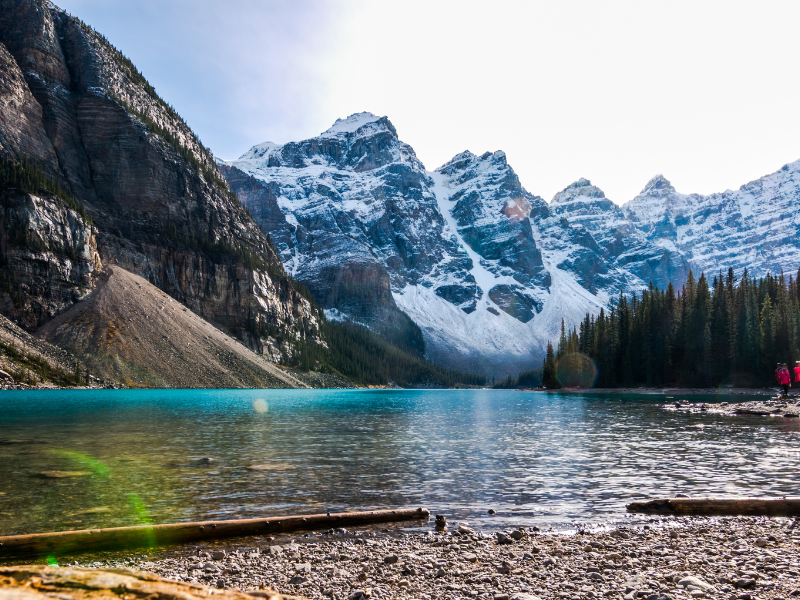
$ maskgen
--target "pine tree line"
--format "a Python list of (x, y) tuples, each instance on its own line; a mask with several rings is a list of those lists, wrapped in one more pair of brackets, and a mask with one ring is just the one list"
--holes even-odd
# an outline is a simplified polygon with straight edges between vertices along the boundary
[(578, 330), (566, 331), (564, 327), (556, 350), (549, 344), (542, 370), (542, 383), (548, 387), (565, 386), (564, 377), (574, 377), (576, 370), (587, 369), (579, 355), (589, 356), (597, 368), (597, 387), (673, 385), (699, 387), (716, 387), (722, 385), (757, 387), (774, 385), (774, 371), (778, 362), (793, 365), (800, 357), (800, 276), (770, 275), (757, 280), (749, 276), (746, 269), (739, 280), (730, 268), (727, 275), (719, 274), (710, 283), (703, 273), (697, 282), (691, 272), (685, 285), (677, 292), (671, 283), (665, 291), (651, 285), (639, 295), (622, 296), (609, 311), (602, 310), (597, 317), (587, 314)]

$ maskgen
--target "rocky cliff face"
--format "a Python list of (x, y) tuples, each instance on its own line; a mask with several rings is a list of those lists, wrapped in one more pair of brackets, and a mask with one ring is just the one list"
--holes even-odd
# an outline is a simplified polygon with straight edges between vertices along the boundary
[(570, 226), (572, 247), (567, 258), (559, 266), (579, 275), (580, 284), (589, 290), (608, 289), (626, 290), (630, 275), (635, 275), (640, 281), (651, 282), (664, 289), (670, 282), (680, 284), (685, 280), (691, 267), (683, 251), (675, 248), (669, 249), (655, 245), (640, 231), (634, 226), (618, 206), (604, 196), (604, 192), (585, 179), (580, 179), (555, 195), (550, 204), (551, 213), (558, 221), (565, 220)]
[[(18, 161), (27, 158), (83, 204), (96, 225), (97, 252), (104, 262), (114, 263), (143, 276), (196, 313), (234, 333), (254, 347), (270, 351), (275, 358), (292, 350), (288, 340), (300, 338), (318, 339), (318, 314), (292, 286), (260, 228), (254, 224), (230, 193), (210, 155), (179, 116), (156, 93), (139, 72), (98, 33), (44, 0), (0, 0), (0, 155)], [(32, 311), (39, 315), (50, 314), (46, 300), (31, 293), (31, 303), (43, 306)], [(25, 324), (40, 323), (44, 317), (25, 317)]]
[(431, 287), (436, 279), (432, 274), (450, 274), (457, 279), (470, 276), (463, 270), (469, 259), (451, 239), (442, 236), (445, 223), (430, 188), (431, 180), (411, 148), (400, 141), (390, 120), (365, 114), (341, 120), (318, 138), (279, 146), (267, 142), (253, 148), (239, 160), (223, 169), (223, 173), (256, 220), (270, 235), (289, 273), (306, 284), (327, 309), (331, 318), (354, 319), (410, 346), (419, 346), (417, 330), (397, 306), (392, 292), (408, 284)]
[(7, 192), (2, 194), (3, 212), (0, 222), (0, 267), (5, 286), (0, 293), (0, 312), (30, 330), (37, 328), (68, 308), (94, 287), (96, 273), (102, 265), (97, 249), (97, 230), (75, 211), (64, 205), (57, 196)]

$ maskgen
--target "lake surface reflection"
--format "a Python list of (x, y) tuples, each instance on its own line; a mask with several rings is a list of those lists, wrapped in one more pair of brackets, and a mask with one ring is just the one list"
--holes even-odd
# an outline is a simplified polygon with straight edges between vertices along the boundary
[[(797, 495), (799, 420), (662, 411), (663, 398), (565, 395), (510, 391), (408, 390), (169, 390), (73, 391), (0, 392), (0, 534), (190, 520), (235, 518), (421, 505), (480, 528), (495, 529), (514, 524), (562, 528), (579, 523), (626, 521), (625, 504), (636, 498), (688, 495)], [(713, 398), (686, 397), (694, 402)]]

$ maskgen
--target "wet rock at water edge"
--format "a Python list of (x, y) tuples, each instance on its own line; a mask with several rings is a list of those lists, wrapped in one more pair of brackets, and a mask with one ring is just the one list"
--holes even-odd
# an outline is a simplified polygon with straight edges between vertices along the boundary
[(458, 524), (457, 531), (458, 533), (466, 535), (471, 535), (475, 533), (474, 530), (467, 526), (467, 523), (463, 522)]

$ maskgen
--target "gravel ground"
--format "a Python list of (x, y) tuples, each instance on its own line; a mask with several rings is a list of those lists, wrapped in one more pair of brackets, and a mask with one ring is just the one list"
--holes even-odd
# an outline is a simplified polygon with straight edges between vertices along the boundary
[(36, 336), (74, 353), (90, 367), (90, 371), (104, 378), (121, 382), (130, 387), (181, 388), (304, 388), (308, 386), (234, 339), (175, 300), (145, 279), (115, 265), (109, 265), (91, 294), (38, 329)]
[(170, 579), (252, 591), (268, 585), (286, 593), (317, 599), (329, 598), (355, 600), (366, 598), (428, 599), (475, 598), (495, 600), (522, 600), (576, 598), (595, 598), (663, 600), (696, 598), (775, 599), (800, 596), (800, 531), (790, 519), (748, 518), (723, 518), (709, 519), (667, 518), (653, 521), (655, 525), (566, 535), (522, 529), (508, 530), (490, 535), (472, 531), (463, 524), (444, 532), (390, 534), (358, 533), (354, 536), (338, 530), (277, 544), (273, 541), (254, 547), (227, 545), (171, 552), (154, 559), (132, 556), (81, 564), (97, 568), (131, 568), (149, 571)]

